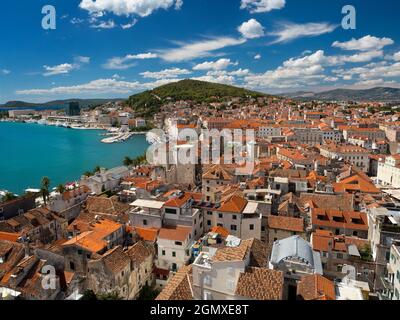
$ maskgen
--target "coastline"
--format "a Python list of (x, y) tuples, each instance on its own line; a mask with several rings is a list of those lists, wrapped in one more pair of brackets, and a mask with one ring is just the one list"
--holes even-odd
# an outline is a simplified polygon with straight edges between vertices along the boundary
[(71, 126), (59, 125), (56, 123), (40, 123), (37, 121), (26, 121), (16, 120), (8, 118), (4, 118), (0, 120), (0, 122), (11, 123), (32, 124), (36, 124), (42, 126), (57, 127), (66, 128), (74, 130), (82, 130), (82, 131), (86, 130), (95, 131), (95, 130), (108, 132), (112, 137), (102, 139), (101, 142), (107, 144), (117, 143), (126, 141), (133, 136), (147, 135), (147, 131), (141, 131), (133, 132), (129, 131), (125, 132), (115, 132), (115, 127), (97, 126)]
[[(104, 144), (100, 142), (105, 131), (101, 132), (94, 130), (71, 130), (61, 127), (36, 125), (12, 122), (0, 122), (0, 135), (3, 147), (7, 152), (7, 157), (0, 157), (0, 188), (19, 194), (23, 193), (26, 188), (38, 188), (41, 177), (48, 176), (54, 186), (59, 184), (78, 180), (85, 171), (92, 170), (97, 166), (111, 168), (120, 166), (125, 156), (134, 158), (143, 154), (149, 146), (144, 135), (134, 135), (128, 140), (120, 143)], [(26, 160), (29, 155), (29, 161)]]

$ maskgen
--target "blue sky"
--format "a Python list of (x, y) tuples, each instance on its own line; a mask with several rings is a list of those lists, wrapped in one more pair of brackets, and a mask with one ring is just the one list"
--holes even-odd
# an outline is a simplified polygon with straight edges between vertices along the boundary
[[(236, 85), (273, 93), (307, 90), (318, 91), (341, 87), (364, 88), (379, 86), (399, 87), (400, 71), (400, 30), (398, 20), (400, 5), (398, 0), (331, 0), (327, 1), (307, 0), (99, 0), (95, 2), (91, 0), (3, 0), (0, 16), (0, 104), (10, 100), (39, 101), (69, 98), (122, 97), (179, 79), (192, 78)], [(356, 8), (357, 25), (355, 30), (344, 30), (341, 25), (342, 7), (349, 4)], [(57, 26), (55, 30), (44, 30), (41, 25), (43, 6), (51, 4), (56, 8)]]

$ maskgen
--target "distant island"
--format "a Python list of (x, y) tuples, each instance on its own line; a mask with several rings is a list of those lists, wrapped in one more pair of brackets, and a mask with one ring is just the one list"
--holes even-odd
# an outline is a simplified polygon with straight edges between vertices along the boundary
[(104, 104), (110, 102), (115, 102), (122, 101), (126, 100), (122, 98), (120, 99), (77, 99), (55, 100), (43, 103), (34, 103), (22, 101), (10, 101), (4, 104), (0, 104), (0, 108), (6, 109), (21, 108), (42, 107), (65, 106), (72, 102), (79, 102), (80, 107), (83, 108)]
[(312, 92), (302, 91), (290, 93), (286, 93), (278, 94), (280, 96), (296, 99), (307, 100), (334, 101), (368, 101), (391, 102), (400, 101), (400, 89), (396, 88), (384, 87), (377, 87), (369, 89), (361, 90), (342, 89), (338, 89), (316, 93)]

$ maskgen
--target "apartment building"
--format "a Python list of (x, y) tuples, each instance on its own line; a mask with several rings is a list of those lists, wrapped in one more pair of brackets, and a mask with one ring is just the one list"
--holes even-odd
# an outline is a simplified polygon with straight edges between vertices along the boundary
[(391, 286), (390, 287), (388, 294), (388, 298), (392, 300), (400, 300), (400, 241), (392, 245), (390, 253), (390, 260), (388, 266), (388, 280)]
[(324, 134), (323, 133), (319, 128), (293, 128), (294, 134), (292, 138), (295, 141), (300, 144), (305, 144), (312, 145), (321, 144), (323, 141)]
[(355, 136), (363, 136), (369, 139), (370, 140), (385, 140), (386, 136), (385, 132), (384, 131), (379, 129), (380, 128), (369, 128), (349, 127), (345, 127), (343, 130), (343, 136), (345, 140), (348, 140), (350, 137)]
[(323, 230), (330, 231), (336, 235), (340, 235), (358, 237), (364, 239), (368, 239), (368, 221), (367, 214), (363, 212), (349, 211), (340, 211), (338, 210), (314, 208), (312, 211), (312, 226), (313, 230)]
[(390, 186), (394, 188), (400, 188), (400, 154), (395, 154), (397, 155), (388, 156), (385, 160), (379, 161), (378, 165), (378, 169), (377, 178), (379, 184), (386, 186)]
[(281, 271), (270, 270), (266, 268), (267, 264), (266, 248), (264, 244), (255, 239), (241, 241), (237, 246), (225, 247), (207, 252), (202, 252), (193, 263), (192, 268), (193, 281), (192, 286), (194, 299), (205, 300), (281, 300), (283, 291), (283, 275)]
[(204, 216), (204, 231), (206, 232), (210, 231), (212, 227), (218, 226), (226, 229), (233, 235), (239, 238), (244, 239), (252, 238), (261, 239), (262, 215), (259, 209), (259, 205), (257, 202), (249, 201), (242, 197), (237, 195), (232, 195), (224, 199), (217, 205), (211, 208), (203, 208)]
[(186, 265), (191, 258), (191, 248), (193, 245), (195, 240), (192, 231), (192, 227), (176, 225), (178, 226), (165, 226), (159, 230), (157, 239), (158, 257), (156, 263), (157, 268), (165, 270), (170, 270), (173, 272), (177, 272), (182, 267)]
[(131, 204), (132, 209), (129, 214), (130, 218), (130, 222), (132, 226), (136, 227), (149, 228), (155, 228), (159, 229), (163, 226), (164, 211), (163, 207), (165, 202), (160, 201), (150, 200), (138, 199)]
[(320, 149), (320, 154), (325, 157), (332, 159), (341, 159), (354, 165), (361, 169), (364, 172), (369, 172), (369, 167), (370, 163), (369, 158), (370, 151), (358, 146), (340, 144), (340, 145), (333, 143), (329, 143), (321, 146)]
[(296, 149), (278, 148), (277, 152), (277, 156), (279, 160), (287, 161), (293, 164), (295, 167), (300, 168), (304, 168), (308, 170), (312, 169), (314, 165), (314, 160), (312, 156), (309, 156), (305, 155), (298, 150)]

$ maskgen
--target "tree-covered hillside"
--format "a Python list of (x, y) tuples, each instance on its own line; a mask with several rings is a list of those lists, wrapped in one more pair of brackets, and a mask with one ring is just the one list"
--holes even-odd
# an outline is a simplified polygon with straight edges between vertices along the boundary
[(187, 101), (192, 101), (198, 103), (224, 102), (230, 98), (246, 98), (250, 97), (254, 98), (267, 96), (265, 94), (227, 85), (213, 83), (194, 80), (183, 80), (178, 82), (172, 83), (156, 88), (152, 90), (137, 94), (130, 97), (127, 102), (129, 106), (133, 108), (138, 114), (144, 117), (150, 117), (159, 111), (162, 105), (171, 101), (178, 101), (182, 100)]

